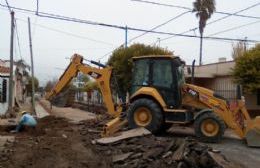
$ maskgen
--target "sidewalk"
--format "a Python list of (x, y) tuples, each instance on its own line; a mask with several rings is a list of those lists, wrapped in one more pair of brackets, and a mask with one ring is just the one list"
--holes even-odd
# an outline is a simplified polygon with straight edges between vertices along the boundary
[[(47, 113), (46, 110), (45, 110), (47, 108), (48, 112), (50, 112), (50, 115), (54, 115), (60, 117), (64, 117), (70, 120), (75, 123), (77, 123), (84, 120), (91, 120), (96, 118), (97, 116), (93, 113), (92, 113), (75, 108), (67, 107), (60, 107), (52, 106), (52, 109), (50, 109), (50, 103), (46, 100), (43, 99), (39, 101), (42, 103), (40, 104), (38, 105), (41, 107), (38, 111), (39, 115), (44, 115), (44, 111)], [(41, 106), (41, 104), (45, 107), (45, 109)]]

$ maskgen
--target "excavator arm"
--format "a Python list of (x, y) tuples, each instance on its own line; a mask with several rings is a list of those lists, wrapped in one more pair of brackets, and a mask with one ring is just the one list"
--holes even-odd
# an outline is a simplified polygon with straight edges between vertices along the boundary
[(54, 87), (48, 94), (47, 92), (46, 98), (47, 100), (51, 100), (65, 88), (75, 76), (77, 76), (78, 72), (82, 72), (84, 74), (90, 75), (91, 77), (95, 79), (103, 97), (103, 100), (107, 108), (108, 114), (112, 116), (114, 119), (105, 125), (104, 128), (102, 135), (104, 136), (108, 136), (112, 134), (118, 130), (122, 125), (126, 123), (126, 121), (121, 118), (120, 115), (121, 114), (123, 109), (121, 104), (120, 104), (116, 106), (115, 105), (112, 98), (112, 93), (110, 87), (110, 81), (112, 72), (112, 68), (108, 66), (105, 66), (97, 62), (93, 61), (90, 62), (94, 64), (95, 64), (102, 67), (103, 68), (98, 68), (85, 64), (83, 64), (83, 57), (77, 54), (74, 54), (69, 65), (59, 79), (59, 80)]

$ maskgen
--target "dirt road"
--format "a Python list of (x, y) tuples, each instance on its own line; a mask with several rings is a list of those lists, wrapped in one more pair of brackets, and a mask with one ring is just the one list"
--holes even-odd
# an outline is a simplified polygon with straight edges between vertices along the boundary
[[(86, 117), (87, 112), (74, 110), (68, 109), (67, 116), (57, 109), (52, 115), (40, 119), (36, 129), (28, 129), (24, 132), (15, 135), (15, 139), (14, 143), (3, 144), (4, 148), (0, 153), (0, 167), (11, 168), (21, 167), (28, 168), (45, 168), (49, 167), (58, 168), (69, 167), (73, 168), (80, 167), (159, 167), (178, 167), (183, 161), (182, 168), (190, 167), (189, 164), (201, 167), (217, 167), (215, 163), (208, 156), (207, 151), (213, 150), (206, 145), (192, 141), (188, 142), (181, 155), (185, 153), (186, 161), (182, 159), (178, 161), (172, 159), (177, 157), (175, 154), (184, 142), (182, 137), (193, 136), (192, 132), (186, 131), (183, 135), (179, 135), (170, 133), (160, 137), (156, 137), (152, 135), (123, 141), (114, 144), (104, 145), (92, 144), (92, 140), (100, 137), (100, 132), (104, 124), (110, 119), (105, 115), (98, 119), (90, 117), (83, 121), (81, 115)], [(259, 149), (253, 149), (246, 147), (246, 145), (235, 139), (226, 138), (221, 144), (210, 144), (213, 148), (218, 149), (225, 155), (227, 159), (232, 161), (230, 167), (258, 167), (259, 163), (258, 157), (260, 153)], [(0, 136), (3, 135), (7, 136), (12, 135), (6, 130), (0, 129)]]

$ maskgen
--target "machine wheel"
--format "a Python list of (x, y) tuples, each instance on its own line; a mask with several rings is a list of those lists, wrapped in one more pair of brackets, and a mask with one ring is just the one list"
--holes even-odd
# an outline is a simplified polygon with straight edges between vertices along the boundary
[(152, 100), (146, 98), (142, 98), (142, 99), (135, 100), (131, 105), (128, 110), (127, 116), (129, 125), (131, 128), (144, 127), (154, 133), (158, 133), (160, 130), (163, 124), (163, 116), (161, 108), (159, 107), (157, 103), (156, 103)]
[(219, 116), (212, 112), (207, 112), (203, 114), (202, 114), (196, 118), (194, 123), (195, 135), (203, 141), (206, 142), (212, 142), (210, 143), (218, 142), (221, 140), (224, 133), (226, 127), (224, 122)]

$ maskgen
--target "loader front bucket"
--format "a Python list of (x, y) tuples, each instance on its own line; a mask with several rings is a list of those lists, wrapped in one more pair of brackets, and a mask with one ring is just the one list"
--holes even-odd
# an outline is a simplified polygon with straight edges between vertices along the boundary
[(245, 137), (247, 142), (248, 146), (253, 147), (260, 147), (260, 116), (257, 117), (249, 122), (248, 125), (248, 130)]

